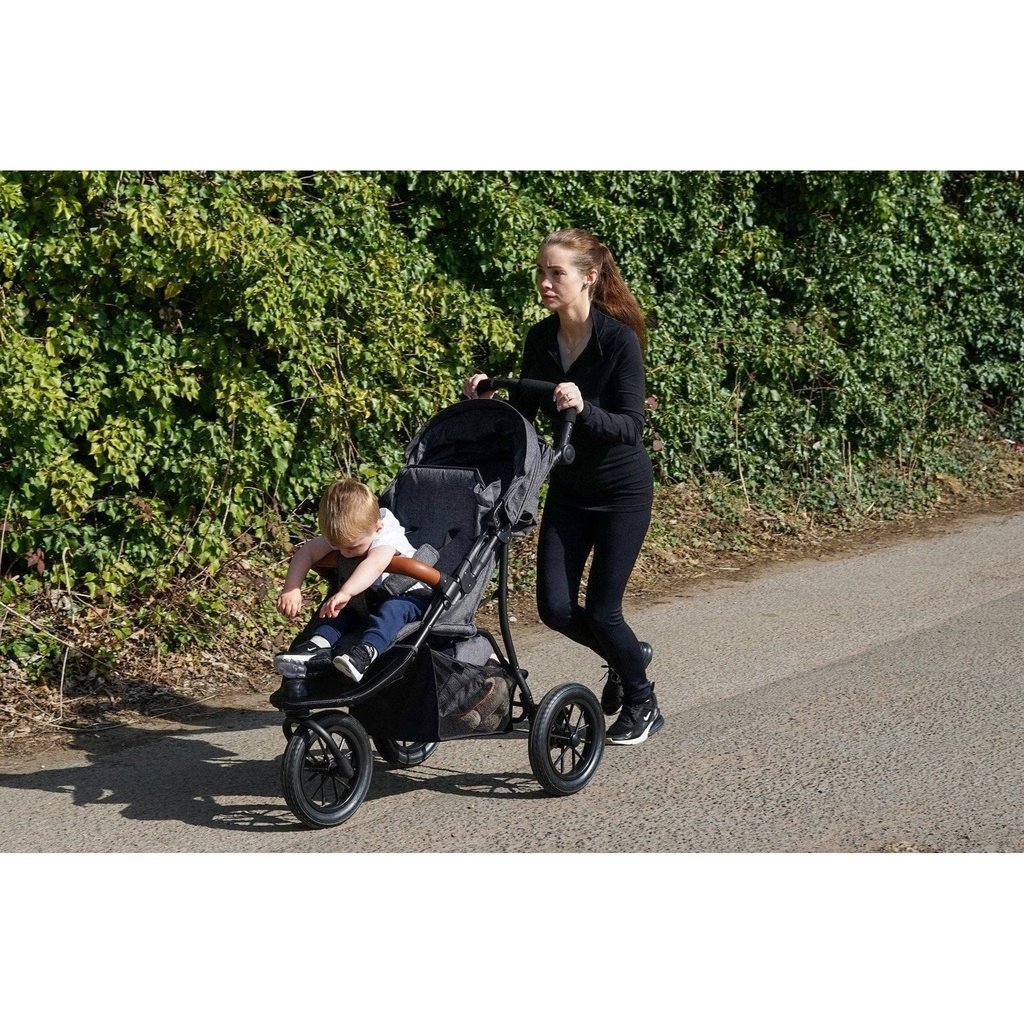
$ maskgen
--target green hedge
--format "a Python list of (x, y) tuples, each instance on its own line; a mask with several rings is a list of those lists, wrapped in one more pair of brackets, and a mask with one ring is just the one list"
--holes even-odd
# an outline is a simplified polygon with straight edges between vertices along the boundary
[(242, 536), (266, 538), (296, 511), (308, 512), (326, 480), (337, 472), (354, 472), (378, 487), (395, 471), (407, 438), (433, 411), (454, 400), (468, 371), (514, 372), (523, 331), (543, 313), (534, 295), (532, 265), (538, 241), (551, 229), (572, 224), (591, 228), (610, 245), (650, 319), (651, 440), (663, 482), (725, 474), (755, 495), (780, 489), (816, 501), (863, 500), (897, 468), (906, 481), (935, 472), (958, 439), (995, 413), (1008, 433), (1023, 436), (1024, 189), (1015, 175), (998, 173), (518, 172), (258, 173), (21, 172), (0, 174), (0, 489), (5, 602), (47, 582), (97, 598), (161, 587), (173, 574), (216, 567)]

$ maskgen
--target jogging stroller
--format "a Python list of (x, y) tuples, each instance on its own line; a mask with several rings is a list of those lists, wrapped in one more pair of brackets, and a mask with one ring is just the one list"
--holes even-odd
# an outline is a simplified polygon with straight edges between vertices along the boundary
[[(329, 665), (303, 679), (284, 678), (269, 701), (285, 714), (283, 728), (287, 743), (282, 764), (282, 787), (288, 807), (307, 827), (320, 828), (338, 825), (355, 813), (369, 791), (373, 767), (370, 737), (379, 756), (391, 766), (416, 766), (432, 755), (441, 740), (526, 737), (531, 770), (545, 792), (559, 797), (586, 787), (599, 765), (605, 739), (604, 715), (593, 691), (578, 682), (555, 685), (539, 703), (534, 700), (515, 652), (508, 614), (508, 546), (512, 537), (528, 533), (536, 524), (540, 487), (557, 461), (572, 462), (573, 409), (564, 414), (555, 445), (546, 444), (513, 406), (497, 398), (462, 401), (439, 412), (420, 429), (406, 449), (405, 464), (381, 496), (381, 504), (396, 513), (416, 550), (416, 558), (395, 557), (389, 565), (388, 585), (427, 583), (434, 595), (421, 621), (404, 626), (395, 644), (380, 654), (357, 684)], [(497, 565), (497, 612), (503, 645), (473, 620)], [(333, 594), (347, 574), (341, 557), (315, 567)], [(550, 395), (555, 385), (547, 382), (497, 379), (480, 384), (481, 390), (497, 390), (514, 384)]]

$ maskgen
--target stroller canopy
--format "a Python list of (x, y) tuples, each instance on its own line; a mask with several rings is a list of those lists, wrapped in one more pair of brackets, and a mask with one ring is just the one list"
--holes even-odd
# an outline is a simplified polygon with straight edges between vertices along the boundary
[(464, 400), (437, 413), (415, 435), (406, 450), (406, 467), (430, 466), (476, 468), (485, 484), (500, 480), (501, 498), (495, 512), (500, 522), (517, 534), (526, 533), (536, 525), (540, 488), (554, 462), (555, 450), (539, 437), (534, 428), (513, 406), (499, 398)]

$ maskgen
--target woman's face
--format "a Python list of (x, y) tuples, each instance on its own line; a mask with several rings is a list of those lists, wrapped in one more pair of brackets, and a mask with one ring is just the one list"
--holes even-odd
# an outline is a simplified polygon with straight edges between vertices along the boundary
[(551, 245), (541, 250), (537, 262), (536, 279), (538, 291), (545, 307), (552, 311), (567, 310), (575, 304), (589, 301), (589, 287), (597, 277), (597, 272), (593, 270), (585, 274), (578, 270), (573, 261), (573, 254), (568, 248), (558, 245)]

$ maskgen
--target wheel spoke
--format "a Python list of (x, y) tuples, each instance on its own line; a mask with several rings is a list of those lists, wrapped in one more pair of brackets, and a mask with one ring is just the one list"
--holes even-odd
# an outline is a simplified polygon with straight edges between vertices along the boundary
[(305, 788), (311, 801), (318, 803), (322, 806), (325, 802), (323, 797), (324, 787), (326, 780), (326, 773), (320, 771), (310, 774), (309, 778), (312, 785)]
[(585, 711), (581, 705), (572, 703), (559, 710), (549, 736), (549, 759), (553, 769), (563, 776), (569, 776), (576, 772), (583, 758), (590, 731), (586, 724)]
[(336, 774), (332, 773), (330, 777), (330, 781), (333, 794), (333, 799), (330, 803), (335, 804), (339, 803), (346, 789), (345, 785)]
[[(567, 745), (563, 753), (563, 769), (562, 774), (571, 774), (575, 769), (579, 759), (577, 748), (573, 745)], [(565, 769), (564, 764), (567, 756), (569, 760), (569, 765), (568, 770)]]
[[(338, 764), (323, 739), (318, 736), (313, 736), (304, 760), (303, 777), (303, 790), (311, 801), (325, 808), (339, 804), (349, 791), (351, 785), (340, 773)], [(354, 752), (350, 748), (346, 737), (338, 734), (332, 734), (342, 755), (352, 764)]]

